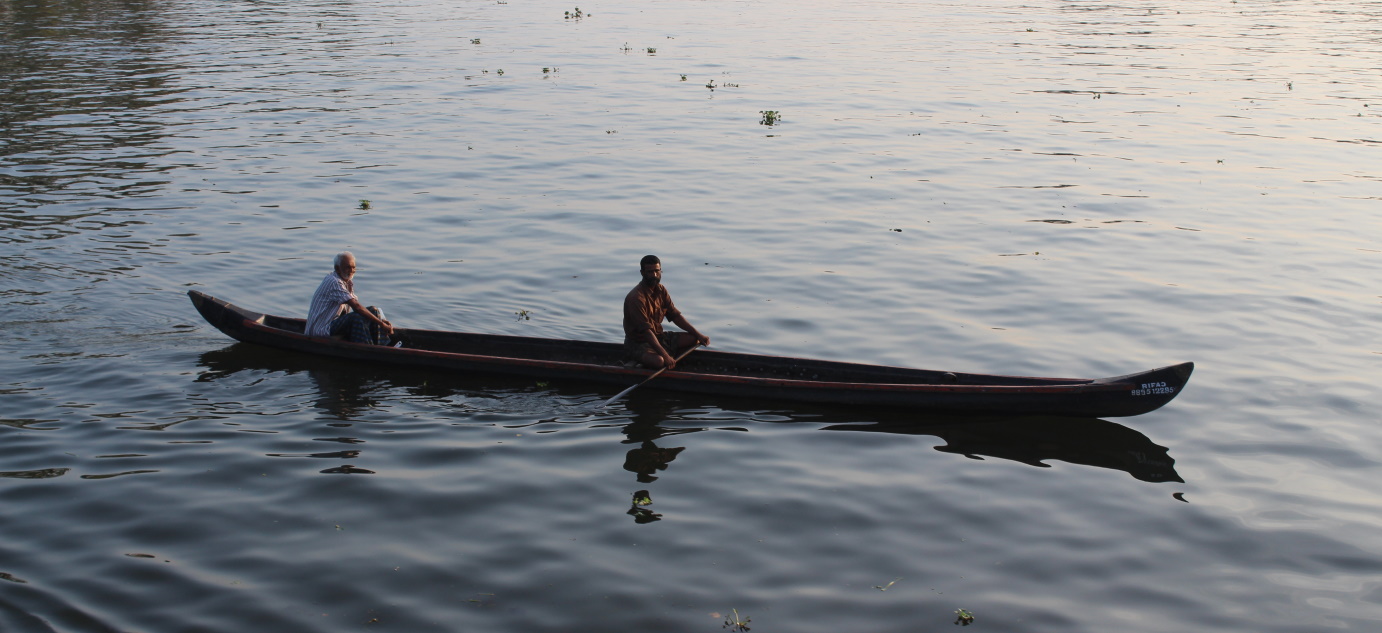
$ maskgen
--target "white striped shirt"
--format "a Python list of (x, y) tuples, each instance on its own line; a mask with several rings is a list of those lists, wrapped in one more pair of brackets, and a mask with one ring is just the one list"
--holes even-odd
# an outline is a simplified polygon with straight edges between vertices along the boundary
[(329, 336), (332, 321), (349, 310), (348, 301), (358, 298), (353, 294), (353, 282), (342, 278), (334, 271), (325, 277), (313, 295), (306, 324), (306, 335), (324, 337)]

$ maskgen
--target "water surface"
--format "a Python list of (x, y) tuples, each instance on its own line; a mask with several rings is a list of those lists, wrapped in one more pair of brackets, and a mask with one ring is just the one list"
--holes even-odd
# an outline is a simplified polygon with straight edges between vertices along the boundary
[[(757, 632), (940, 630), (965, 607), (985, 629), (1021, 632), (1375, 630), (1382, 619), (1379, 465), (1379, 305), (1382, 10), (1368, 2), (807, 2), (665, 2), (572, 6), (543, 2), (222, 2), (195, 0), (42, 3), (0, 2), (0, 323), (0, 534), (0, 628), (6, 631), (719, 630), (736, 609)], [(641, 391), (608, 412), (592, 410), (616, 388), (409, 371), (317, 359), (234, 343), (201, 321), (184, 295), (192, 287), (263, 312), (299, 316), (336, 251), (359, 255), (359, 294), (408, 327), (619, 341), (619, 307), (643, 253), (659, 253), (675, 301), (719, 349), (975, 372), (1094, 377), (1195, 360), (1191, 386), (1165, 409), (1131, 419), (959, 419), (927, 413), (826, 408)]]

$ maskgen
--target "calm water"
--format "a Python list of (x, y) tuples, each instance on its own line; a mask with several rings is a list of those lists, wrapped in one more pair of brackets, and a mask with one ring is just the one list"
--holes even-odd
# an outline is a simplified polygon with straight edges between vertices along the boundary
[[(757, 632), (949, 631), (960, 607), (985, 631), (1375, 631), (1382, 627), (1382, 429), (1378, 428), (1382, 226), (1382, 4), (1361, 1), (1013, 2), (666, 2), (572, 4), (480, 1), (0, 1), (0, 629), (6, 632), (719, 631), (736, 610)], [(234, 343), (201, 321), (184, 295), (192, 287), (273, 314), (301, 314), (335, 251), (358, 253), (358, 292), (404, 326), (619, 341), (619, 305), (645, 252), (660, 253), (676, 302), (719, 349), (981, 372), (1094, 377), (1195, 360), (1191, 386), (1165, 409), (1132, 419), (955, 419), (917, 413), (830, 409), (642, 391), (607, 412), (590, 409), (617, 389), (355, 366)], [(653, 505), (630, 508), (641, 489)]]

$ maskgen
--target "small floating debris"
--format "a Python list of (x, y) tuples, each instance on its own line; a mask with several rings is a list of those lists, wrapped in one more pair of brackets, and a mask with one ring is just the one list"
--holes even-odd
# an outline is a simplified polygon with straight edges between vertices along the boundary
[(726, 617), (725, 623), (722, 628), (725, 628), (735, 632), (746, 632), (750, 630), (748, 624), (752, 618), (745, 617), (741, 620), (741, 616), (737, 613), (737, 609), (732, 609), (732, 614)]
[(898, 577), (885, 585), (876, 585), (872, 587), (881, 591), (886, 591), (894, 585), (898, 581), (902, 579), (902, 577)]

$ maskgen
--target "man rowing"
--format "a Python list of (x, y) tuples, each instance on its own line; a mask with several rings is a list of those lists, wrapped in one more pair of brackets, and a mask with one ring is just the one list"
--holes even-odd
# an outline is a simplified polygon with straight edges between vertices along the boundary
[(394, 330), (390, 322), (384, 318), (383, 312), (375, 306), (363, 307), (353, 292), (353, 277), (357, 268), (354, 255), (347, 251), (334, 256), (333, 271), (325, 277), (313, 295), (306, 325), (306, 334), (315, 337), (342, 336), (349, 342), (388, 345)]
[[(673, 303), (667, 290), (661, 283), (661, 266), (659, 258), (648, 254), (640, 262), (641, 281), (626, 296), (623, 310), (624, 346), (626, 355), (650, 369), (674, 368), (676, 363), (674, 354), (697, 344), (708, 346), (710, 339), (691, 325)], [(665, 319), (682, 328), (684, 332), (664, 331), (662, 323)]]

